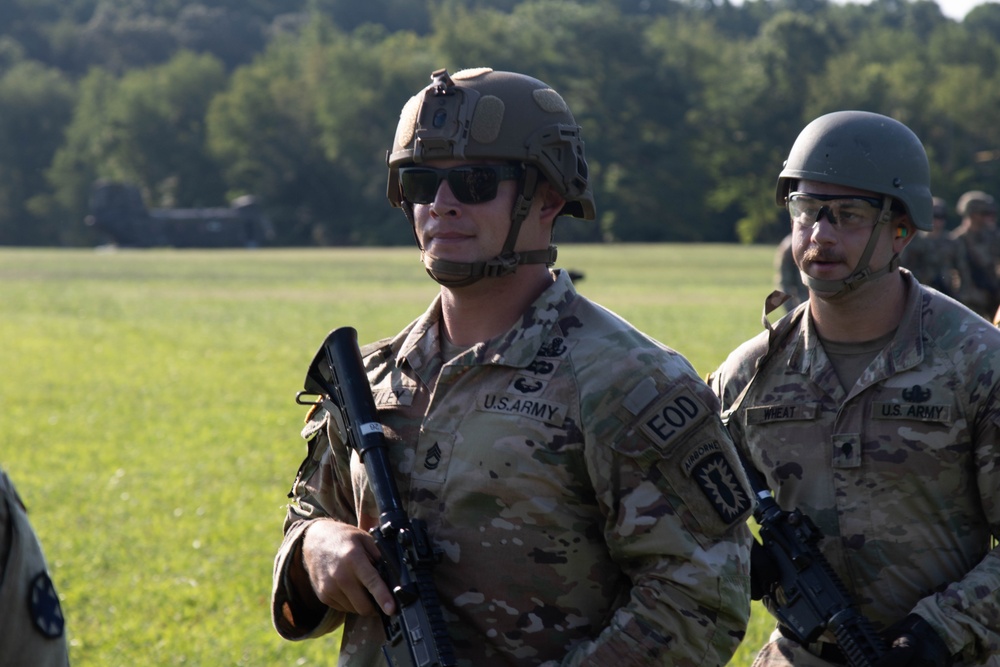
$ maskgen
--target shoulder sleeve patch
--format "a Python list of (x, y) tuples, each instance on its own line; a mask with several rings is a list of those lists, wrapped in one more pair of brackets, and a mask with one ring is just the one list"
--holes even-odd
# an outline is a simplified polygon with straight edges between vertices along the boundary
[(732, 452), (719, 441), (714, 439), (697, 442), (687, 450), (680, 462), (684, 474), (695, 481), (704, 496), (723, 522), (728, 526), (751, 510), (751, 499), (742, 477), (734, 468), (731, 457), (726, 454)]
[(62, 636), (64, 632), (64, 617), (56, 590), (47, 572), (43, 571), (34, 577), (30, 585), (28, 600), (32, 618), (35, 628), (47, 638), (54, 639)]
[(682, 440), (689, 431), (712, 413), (704, 403), (690, 390), (686, 388), (672, 394), (659, 398), (639, 416), (639, 428), (661, 452), (665, 452), (673, 443)]

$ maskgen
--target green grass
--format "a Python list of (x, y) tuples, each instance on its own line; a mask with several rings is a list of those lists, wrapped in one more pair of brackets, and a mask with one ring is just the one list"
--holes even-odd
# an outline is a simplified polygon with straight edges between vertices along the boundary
[[(0, 461), (16, 483), (44, 545), (67, 616), (74, 667), (108, 667), (140, 665), (333, 665), (334, 639), (293, 643), (280, 640), (270, 626), (269, 603), (272, 558), (280, 541), (285, 495), (305, 450), (297, 435), (305, 409), (293, 403), (306, 367), (327, 331), (338, 326), (353, 325), (363, 342), (393, 334), (422, 311), (436, 291), (411, 249), (221, 251), (168, 251), (0, 250)], [(712, 245), (562, 246), (558, 265), (586, 272), (579, 290), (687, 356), (702, 376), (715, 368), (730, 349), (759, 330), (761, 303), (771, 284), (771, 248)], [(772, 622), (756, 608), (749, 638), (731, 665), (749, 665)]]

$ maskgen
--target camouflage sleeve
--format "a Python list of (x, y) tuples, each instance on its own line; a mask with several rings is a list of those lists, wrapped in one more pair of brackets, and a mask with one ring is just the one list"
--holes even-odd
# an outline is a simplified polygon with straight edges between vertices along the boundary
[(313, 638), (333, 631), (345, 621), (345, 614), (330, 610), (321, 618), (307, 614), (290, 581), (291, 568), (302, 568), (301, 546), (303, 535), (312, 521), (331, 518), (358, 525), (351, 498), (342, 492), (350, 489), (350, 462), (347, 456), (338, 458), (333, 455), (328, 428), (331, 421), (330, 413), (323, 409), (314, 409), (310, 414), (302, 434), (308, 444), (308, 453), (300, 467), (289, 495), (291, 499), (284, 523), (284, 538), (275, 560), (272, 587), (272, 621), (277, 632), (284, 638), (294, 640)]
[(1000, 398), (997, 394), (1000, 389), (994, 387), (988, 400), (987, 415), (980, 419), (976, 434), (975, 462), (979, 500), (993, 533), (993, 549), (959, 581), (951, 584), (942, 591), (921, 600), (913, 610), (931, 624), (945, 640), (954, 654), (961, 654), (968, 664), (984, 664), (988, 657), (1000, 654), (1000, 547), (996, 544), (1000, 535)]
[[(709, 374), (707, 382), (719, 403), (723, 415), (733, 407), (743, 390), (753, 375), (756, 361), (766, 351), (767, 339), (765, 333), (746, 342), (732, 352), (724, 363), (715, 371)], [(744, 441), (740, 419), (734, 418), (727, 424), (727, 429), (736, 447), (741, 449), (748, 456)]]
[(628, 597), (596, 640), (583, 644), (563, 660), (563, 665), (646, 665), (652, 657), (656, 662), (683, 667), (726, 664), (742, 638), (749, 618), (749, 532), (745, 522), (751, 507), (746, 481), (736, 462), (734, 449), (718, 417), (718, 403), (698, 378), (649, 378), (643, 381), (629, 394), (617, 415), (624, 426), (604, 435), (612, 448), (597, 448), (589, 463), (599, 501), (606, 510), (605, 538), (613, 557), (633, 583)]

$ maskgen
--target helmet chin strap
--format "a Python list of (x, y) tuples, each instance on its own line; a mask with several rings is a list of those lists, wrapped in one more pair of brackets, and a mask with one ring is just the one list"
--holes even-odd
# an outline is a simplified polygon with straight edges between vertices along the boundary
[(890, 220), (891, 197), (885, 197), (882, 207), (865, 248), (857, 264), (850, 275), (844, 279), (834, 280), (828, 280), (818, 279), (808, 275), (804, 271), (800, 271), (801, 278), (810, 290), (816, 292), (833, 293), (829, 296), (824, 296), (825, 300), (839, 299), (869, 281), (897, 270), (900, 264), (899, 254), (894, 254), (888, 264), (877, 270), (872, 270), (869, 263), (877, 245), (881, 230)]
[(441, 285), (447, 287), (463, 287), (488, 277), (500, 277), (514, 273), (519, 265), (528, 264), (553, 264), (557, 256), (557, 247), (550, 244), (546, 249), (518, 252), (513, 251), (522, 223), (529, 213), (538, 183), (538, 169), (533, 165), (527, 165), (518, 197), (511, 211), (511, 224), (501, 253), (489, 260), (476, 262), (455, 262), (437, 258), (427, 253), (421, 245), (416, 230), (412, 204), (404, 201), (402, 207), (410, 222), (417, 245), (421, 252), (421, 259), (428, 274)]

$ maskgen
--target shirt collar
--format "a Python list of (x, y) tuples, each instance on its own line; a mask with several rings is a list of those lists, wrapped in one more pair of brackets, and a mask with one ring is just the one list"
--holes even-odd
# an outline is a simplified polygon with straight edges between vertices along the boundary
[[(906, 302), (902, 319), (889, 346), (887, 373), (891, 374), (919, 364), (923, 358), (923, 339), (922, 306), (924, 293), (917, 281), (908, 270), (900, 268), (899, 272), (905, 284), (906, 294)], [(790, 369), (805, 374), (809, 374), (810, 368), (816, 361), (816, 351), (820, 343), (811, 315), (807, 309), (799, 324), (799, 335), (789, 358), (788, 365)]]
[[(554, 282), (523, 313), (521, 320), (504, 333), (490, 340), (477, 344), (472, 348), (476, 364), (494, 364), (518, 367), (525, 367), (533, 361), (542, 345), (548, 340), (562, 313), (578, 295), (567, 273), (562, 270), (554, 270)], [(439, 294), (423, 314), (407, 329), (400, 333), (393, 345), (399, 344), (396, 360), (397, 365), (409, 365), (422, 375), (424, 371), (435, 372), (440, 369), (440, 342), (441, 298)]]

